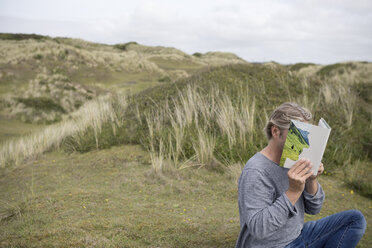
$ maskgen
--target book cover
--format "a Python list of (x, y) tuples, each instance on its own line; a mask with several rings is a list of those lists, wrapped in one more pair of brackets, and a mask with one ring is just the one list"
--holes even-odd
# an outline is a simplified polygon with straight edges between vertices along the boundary
[(322, 159), (324, 152), (330, 133), (331, 129), (324, 119), (322, 117), (317, 126), (307, 123), (295, 120), (291, 120), (291, 121), (287, 137), (284, 146), (282, 156), (280, 162), (280, 166), (287, 168), (291, 168), (299, 159), (304, 158), (309, 159), (313, 164), (312, 170), (314, 175), (316, 175)]

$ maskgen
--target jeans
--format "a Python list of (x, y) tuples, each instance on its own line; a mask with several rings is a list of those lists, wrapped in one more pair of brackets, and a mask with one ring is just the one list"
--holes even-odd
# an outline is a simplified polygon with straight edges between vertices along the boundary
[(295, 240), (288, 244), (285, 248), (292, 248), (296, 247), (303, 248), (307, 247), (312, 248), (324, 247), (329, 248), (350, 248), (355, 247), (365, 232), (367, 223), (362, 213), (358, 210), (349, 210), (340, 212), (315, 221), (311, 221), (304, 223), (301, 233)]

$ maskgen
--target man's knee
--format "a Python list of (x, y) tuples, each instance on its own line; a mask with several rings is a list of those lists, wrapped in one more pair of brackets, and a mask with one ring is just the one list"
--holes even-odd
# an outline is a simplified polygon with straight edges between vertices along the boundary
[(349, 214), (351, 215), (351, 219), (355, 224), (357, 227), (363, 230), (363, 232), (365, 231), (367, 223), (365, 218), (362, 212), (358, 210), (354, 209), (350, 210), (348, 210)]

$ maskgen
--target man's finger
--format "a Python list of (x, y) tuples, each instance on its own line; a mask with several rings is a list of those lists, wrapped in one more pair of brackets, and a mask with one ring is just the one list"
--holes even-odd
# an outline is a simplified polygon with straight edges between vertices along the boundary
[(305, 180), (314, 174), (312, 172), (310, 169), (309, 172), (303, 176)]
[(307, 166), (306, 166), (303, 170), (298, 173), (300, 176), (303, 176), (308, 173), (312, 171), (311, 168), (312, 170), (312, 165), (311, 164)]
[(290, 171), (294, 172), (295, 171), (296, 171), (298, 167), (302, 165), (305, 161), (304, 159), (301, 159), (295, 163), (290, 169)]
[(306, 159), (302, 158), (296, 162), (291, 168), (290, 170), (294, 171), (292, 170), (294, 170), (304, 162), (305, 160)]
[(309, 162), (308, 160), (304, 160), (292, 171), (297, 174), (301, 172), (302, 170), (308, 166)]

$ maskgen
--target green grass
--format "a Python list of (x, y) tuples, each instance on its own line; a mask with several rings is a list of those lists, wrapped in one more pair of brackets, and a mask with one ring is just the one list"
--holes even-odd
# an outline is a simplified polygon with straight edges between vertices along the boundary
[(44, 111), (55, 111), (63, 113), (66, 113), (62, 106), (54, 102), (51, 98), (44, 97), (24, 98), (23, 98), (19, 97), (21, 98), (16, 98), (17, 101), (21, 103), (22, 103), (28, 107), (36, 108), (36, 109)]
[(15, 33), (0, 33), (0, 40), (25, 40), (30, 39), (41, 40), (50, 39), (50, 37), (48, 36), (39, 35), (35, 34), (31, 34)]
[(295, 63), (297, 64), (290, 65), (288, 66), (289, 70), (294, 71), (298, 71), (303, 68), (305, 68), (309, 66), (316, 65), (313, 63)]
[(114, 45), (114, 47), (120, 50), (125, 51), (127, 50), (128, 46), (133, 44), (134, 45), (139, 45), (137, 44), (139, 43), (135, 42), (131, 41), (133, 42), (129, 42), (122, 44), (118, 44)]
[(154, 86), (159, 84), (157, 79), (161, 76), (155, 74), (146, 72), (144, 71), (139, 73), (117, 72), (111, 72), (102, 67), (91, 69), (93, 68), (84, 68), (71, 74), (71, 80), (83, 84), (97, 87), (99, 89), (109, 90), (117, 92), (126, 92), (137, 93), (145, 89), (150, 88)]
[[(37, 160), (3, 168), (0, 172), (0, 247), (42, 246), (83, 247), (89, 246), (116, 247), (233, 247), (239, 231), (236, 179), (232, 174), (239, 172), (238, 167), (226, 172), (222, 165), (212, 171), (210, 165), (199, 169), (174, 170), (164, 165), (162, 174), (155, 174), (150, 162), (150, 155), (142, 150), (138, 144), (145, 146), (149, 133), (144, 114), (153, 111), (164, 111), (166, 102), (171, 103), (173, 98), (177, 98), (178, 90), (185, 90), (190, 85), (197, 85), (200, 89), (201, 99), (207, 100), (213, 89), (219, 89), (231, 102), (234, 107), (238, 106), (243, 94), (247, 94), (244, 104), (254, 110), (253, 131), (244, 137), (246, 146), (238, 142), (230, 146), (230, 140), (220, 132), (215, 119), (206, 119), (212, 135), (216, 135), (213, 156), (226, 164), (245, 161), (266, 144), (262, 130), (268, 113), (285, 101), (294, 101), (310, 109), (316, 120), (325, 116), (333, 128), (323, 159), (327, 173), (337, 176), (321, 176), (320, 181), (326, 192), (326, 201), (320, 214), (316, 216), (306, 216), (306, 220), (316, 219), (344, 210), (353, 208), (360, 209), (371, 223), (371, 136), (371, 90), (368, 74), (357, 70), (355, 63), (342, 63), (325, 66), (304, 80), (291, 73), (311, 64), (297, 64), (285, 67), (277, 63), (270, 63), (275, 66), (246, 64), (206, 67), (193, 61), (214, 65), (237, 62), (236, 55), (224, 53), (209, 53), (192, 57), (174, 48), (150, 47), (133, 44), (124, 46), (125, 52), (107, 45), (66, 38), (45, 39), (45, 41), (22, 41), (41, 49), (27, 50), (33, 57), (13, 63), (0, 63), (0, 94), (18, 91), (46, 67), (46, 73), (66, 75), (73, 82), (94, 87), (98, 93), (117, 92), (131, 92), (131, 101), (127, 112), (114, 104), (114, 108), (124, 122), (122, 126), (115, 128), (112, 121), (106, 121), (99, 132), (89, 129), (75, 137), (63, 137), (62, 149), (79, 151), (84, 153), (69, 155), (59, 150), (43, 155)], [(0, 135), (1, 141), (39, 129), (39, 125), (24, 124), (14, 120), (0, 119)], [(110, 57), (105, 57), (107, 53), (138, 53), (147, 66), (149, 61), (155, 63), (160, 68), (144, 67), (128, 63), (128, 69), (110, 63)], [(198, 127), (193, 123), (183, 130), (185, 135), (181, 150), (187, 160), (196, 153), (194, 146), (200, 146)], [(170, 119), (165, 119), (155, 137), (168, 141), (172, 134)], [(51, 42), (56, 42), (55, 49), (64, 46), (56, 56), (41, 52)], [(348, 80), (337, 88), (325, 79), (342, 75)], [(325, 83), (332, 88), (332, 101), (327, 105), (322, 92)], [(367, 247), (371, 242), (372, 233), (369, 227), (359, 247)], [(15, 35), (12, 39), (29, 39), (34, 36)], [(69, 56), (77, 61), (63, 62)], [(1, 41), (13, 48), (12, 41)], [(36, 103), (46, 107), (43, 100)], [(73, 149), (66, 149), (66, 141)], [(194, 105), (202, 106), (202, 100)], [(360, 77), (361, 82), (352, 81)], [(187, 72), (192, 77), (185, 78)]]
[(328, 65), (321, 68), (317, 73), (317, 75), (325, 77), (325, 76), (329, 76), (333, 73), (342, 74), (345, 72), (345, 69), (355, 69), (356, 67), (356, 65), (352, 63), (335, 63), (337, 64)]
[[(239, 216), (237, 200), (237, 187), (234, 181), (226, 174), (203, 169), (186, 169), (179, 171), (168, 168), (161, 176), (152, 172), (148, 154), (138, 146), (120, 146), (105, 150), (88, 152), (84, 154), (73, 154), (69, 156), (60, 151), (46, 154), (36, 161), (30, 161), (18, 168), (8, 168), (0, 172), (0, 198), (5, 204), (0, 205), (0, 246), (7, 247), (29, 246), (34, 247), (85, 247), (90, 246), (113, 247), (234, 247), (239, 231)], [(351, 194), (349, 189), (339, 181), (327, 176), (321, 176), (320, 181), (326, 193), (326, 199), (320, 215), (306, 216), (305, 221), (314, 220), (344, 210), (356, 208), (363, 212), (369, 224), (372, 219), (372, 201), (355, 193)], [(367, 247), (372, 241), (372, 229), (367, 227), (367, 231), (358, 247)]]
[(168, 59), (165, 57), (157, 56), (159, 57), (153, 57), (149, 58), (149, 60), (155, 63), (161, 68), (167, 70), (184, 70), (188, 72), (192, 72), (202, 68), (204, 67), (203, 65), (195, 63), (191, 61), (185, 60), (176, 60)]
[(13, 90), (19, 90), (19, 88), (27, 86), (30, 80), (35, 78), (37, 71), (37, 65), (32, 61), (27, 61), (19, 65), (0, 64), (0, 73), (4, 74), (0, 79), (0, 98), (7, 93), (11, 92)]
[(21, 120), (14, 119), (10, 119), (0, 114), (0, 144), (6, 140), (12, 138), (17, 137), (31, 133), (42, 129), (46, 125), (36, 124), (26, 123), (19, 121)]

